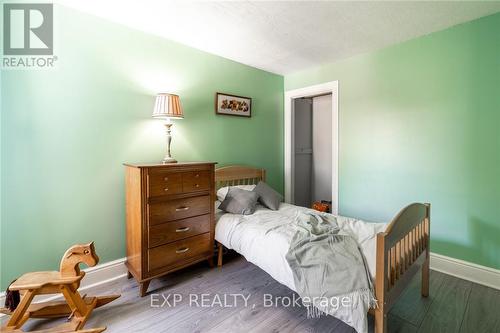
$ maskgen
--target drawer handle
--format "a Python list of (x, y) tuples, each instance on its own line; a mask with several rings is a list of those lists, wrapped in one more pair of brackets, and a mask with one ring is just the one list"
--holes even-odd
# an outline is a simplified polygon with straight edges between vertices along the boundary
[(164, 181), (168, 181), (168, 177), (164, 177)]
[(186, 211), (190, 208), (187, 206), (183, 207), (180, 207), (176, 208), (177, 213), (179, 211)]
[(198, 178), (198, 177), (201, 175), (197, 174), (194, 176)]
[(170, 188), (164, 188), (164, 190), (166, 193), (169, 189)]
[(195, 187), (198, 188), (201, 186), (199, 184), (195, 184)]
[(186, 232), (190, 230), (190, 228), (188, 227), (184, 227), (176, 229), (176, 232)]
[(184, 247), (186, 248), (183, 248), (176, 250), (177, 255), (178, 254), (187, 252), (189, 249), (189, 247)]

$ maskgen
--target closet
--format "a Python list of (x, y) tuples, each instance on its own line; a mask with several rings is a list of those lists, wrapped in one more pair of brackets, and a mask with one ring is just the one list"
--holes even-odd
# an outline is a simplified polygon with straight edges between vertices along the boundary
[(293, 134), (294, 158), (293, 174), (294, 180), (294, 191), (293, 196), (294, 204), (310, 208), (313, 202), (332, 201), (332, 101), (331, 94), (326, 95), (315, 96), (293, 99), (293, 113), (294, 135)]

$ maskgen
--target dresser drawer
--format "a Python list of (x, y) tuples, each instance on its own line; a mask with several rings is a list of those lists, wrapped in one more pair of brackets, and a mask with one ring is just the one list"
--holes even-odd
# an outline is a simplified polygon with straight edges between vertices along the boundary
[(184, 260), (206, 253), (208, 253), (213, 250), (212, 245), (210, 242), (210, 233), (200, 235), (153, 248), (148, 250), (148, 269), (151, 271), (174, 264), (179, 264)]
[(168, 172), (156, 171), (149, 174), (148, 180), (149, 192), (148, 191), (149, 197), (160, 196), (171, 194), (181, 193), (183, 185), (181, 173), (174, 173)]
[(200, 196), (178, 199), (163, 202), (155, 203), (149, 205), (149, 221), (150, 225), (155, 225), (164, 222), (177, 220), (200, 215), (208, 214), (211, 208), (210, 199), (210, 195), (203, 195)]
[(195, 171), (193, 172), (186, 172), (182, 174), (182, 184), (183, 192), (190, 192), (197, 191), (208, 190), (210, 186), (210, 175), (209, 171)]
[(210, 215), (201, 215), (203, 216), (198, 216), (171, 222), (164, 223), (150, 227), (148, 236), (149, 240), (149, 248), (155, 247), (161, 245), (209, 232), (210, 230)]

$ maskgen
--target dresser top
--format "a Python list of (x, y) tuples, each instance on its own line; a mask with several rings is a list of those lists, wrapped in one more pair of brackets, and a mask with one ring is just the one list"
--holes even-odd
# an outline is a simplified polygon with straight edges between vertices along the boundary
[(217, 162), (205, 161), (195, 161), (191, 162), (187, 162), (167, 163), (166, 164), (160, 163), (124, 163), (125, 166), (133, 167), (138, 168), (147, 168), (162, 167), (166, 167), (187, 166), (200, 165), (213, 164), (217, 164)]

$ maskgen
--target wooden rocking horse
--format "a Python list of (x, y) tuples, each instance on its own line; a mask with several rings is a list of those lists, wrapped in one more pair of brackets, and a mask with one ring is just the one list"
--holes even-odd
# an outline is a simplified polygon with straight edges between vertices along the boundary
[[(6, 325), (0, 329), (1, 332), (26, 332), (20, 329), (29, 318), (47, 318), (68, 317), (68, 322), (50, 329), (38, 330), (31, 332), (58, 333), (68, 332), (97, 333), (104, 331), (106, 327), (87, 329), (83, 328), (93, 309), (104, 305), (114, 300), (121, 295), (116, 295), (92, 297), (80, 296), (78, 289), (85, 272), (79, 270), (79, 263), (84, 263), (90, 267), (94, 266), (98, 263), (99, 259), (95, 252), (94, 243), (74, 245), (66, 251), (61, 261), (59, 271), (34, 272), (25, 274), (13, 282), (8, 289), (8, 293), (21, 293), (21, 298), (19, 304), (10, 304), (10, 308), (1, 308), (0, 312), (11, 316)], [(65, 300), (61, 301), (53, 301), (30, 304), (36, 295), (51, 294), (58, 294), (63, 293)]]

